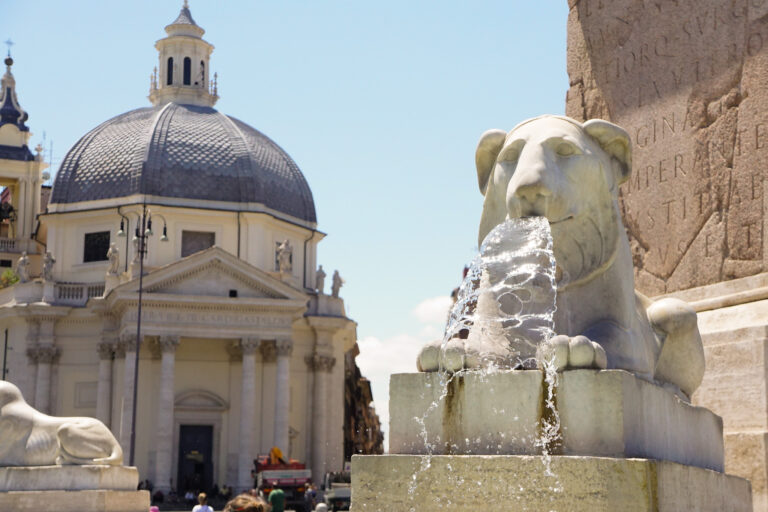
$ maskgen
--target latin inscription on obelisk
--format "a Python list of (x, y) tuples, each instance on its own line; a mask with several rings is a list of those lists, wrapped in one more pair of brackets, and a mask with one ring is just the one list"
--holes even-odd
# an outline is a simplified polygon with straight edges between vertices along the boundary
[(764, 237), (764, 189), (768, 159), (768, 0), (572, 0), (568, 24), (568, 68), (570, 83), (567, 99), (567, 114), (577, 119), (604, 118), (627, 128), (633, 142), (633, 170), (630, 180), (621, 187), (621, 208), (632, 246), (639, 290), (653, 295), (755, 274), (766, 270), (768, 236)]

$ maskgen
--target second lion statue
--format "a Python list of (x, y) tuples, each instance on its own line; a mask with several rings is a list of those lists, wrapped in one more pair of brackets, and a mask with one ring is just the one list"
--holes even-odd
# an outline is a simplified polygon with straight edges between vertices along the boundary
[[(580, 368), (607, 368), (627, 370), (646, 380), (655, 381), (688, 399), (700, 384), (704, 373), (704, 354), (695, 311), (683, 301), (667, 298), (654, 302), (635, 291), (632, 258), (618, 203), (619, 185), (628, 179), (631, 171), (631, 147), (629, 135), (619, 126), (603, 120), (592, 120), (582, 123), (567, 117), (546, 115), (524, 121), (510, 131), (491, 130), (483, 134), (476, 150), (476, 163), (479, 188), (485, 197), (478, 236), (480, 243), (494, 227), (510, 218), (545, 216), (550, 223), (558, 277), (554, 336), (538, 348), (538, 359), (553, 358), (557, 370)], [(455, 371), (483, 364), (483, 354), (478, 354), (471, 338), (430, 343), (421, 350), (416, 363), (421, 371), (435, 371), (440, 368)]]
[(86, 417), (54, 417), (39, 412), (25, 402), (18, 387), (8, 381), (0, 381), (0, 467), (7, 466), (89, 465), (121, 465), (123, 460), (122, 449), (108, 428), (98, 419)]

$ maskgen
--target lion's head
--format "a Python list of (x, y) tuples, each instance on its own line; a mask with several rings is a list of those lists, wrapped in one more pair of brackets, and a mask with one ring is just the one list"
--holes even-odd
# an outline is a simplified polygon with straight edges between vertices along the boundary
[(583, 124), (570, 118), (559, 116), (542, 116), (522, 122), (508, 133), (500, 130), (491, 130), (483, 134), (476, 150), (476, 163), (480, 190), (485, 196), (479, 231), (480, 243), (494, 227), (508, 218), (532, 216), (544, 216), (549, 220), (553, 236), (555, 256), (565, 285), (585, 279), (610, 262), (615, 254), (623, 228), (617, 203), (618, 186), (628, 179), (631, 168), (630, 139), (622, 128), (603, 120), (590, 120)]

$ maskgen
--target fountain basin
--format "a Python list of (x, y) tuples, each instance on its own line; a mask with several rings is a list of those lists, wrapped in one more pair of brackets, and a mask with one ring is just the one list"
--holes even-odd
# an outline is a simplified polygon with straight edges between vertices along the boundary
[[(561, 441), (548, 446), (549, 453), (557, 455), (586, 455), (602, 457), (659, 459), (722, 472), (724, 467), (722, 419), (705, 408), (693, 406), (658, 385), (642, 380), (623, 370), (573, 370), (558, 374), (559, 381), (555, 391), (555, 406), (560, 418)], [(416, 455), (436, 454), (491, 455), (538, 455), (542, 454), (541, 433), (541, 416), (552, 413), (544, 405), (545, 388), (543, 372), (538, 370), (496, 372), (464, 372), (456, 375), (446, 384), (440, 381), (448, 378), (436, 373), (394, 374), (390, 382), (390, 453)]]
[(687, 510), (702, 512), (752, 512), (750, 483), (746, 480), (714, 471), (663, 461), (572, 456), (553, 456), (550, 467), (555, 476), (546, 476), (543, 456), (484, 455), (376, 455), (372, 456), (352, 456), (352, 512), (397, 512), (451, 510), (590, 511), (676, 512)]

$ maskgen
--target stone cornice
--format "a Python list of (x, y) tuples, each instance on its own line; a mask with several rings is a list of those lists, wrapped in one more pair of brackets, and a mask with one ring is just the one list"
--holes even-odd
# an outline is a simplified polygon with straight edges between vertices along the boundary
[[(270, 298), (303, 301), (305, 306), (308, 297), (303, 291), (299, 290), (272, 277), (267, 273), (227, 252), (217, 246), (208, 249), (158, 268), (154, 270), (144, 277), (144, 290), (150, 292), (191, 277), (203, 270), (213, 268), (222, 271), (253, 288), (261, 291)], [(134, 279), (116, 287), (108, 296), (108, 300), (112, 300), (113, 296), (128, 292), (138, 292), (138, 279)]]
[[(306, 308), (306, 302), (297, 300), (244, 298), (233, 299), (226, 297), (166, 294), (151, 294), (142, 296), (142, 308), (153, 309), (177, 309), (183, 311), (227, 311), (245, 313), (279, 313), (287, 315), (296, 320), (301, 319)], [(117, 298), (112, 303), (110, 312), (118, 316), (122, 316), (126, 310), (138, 308), (138, 293), (131, 292)]]

